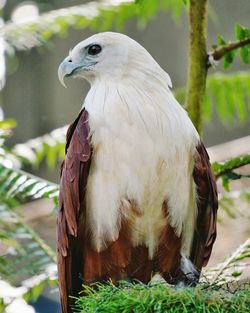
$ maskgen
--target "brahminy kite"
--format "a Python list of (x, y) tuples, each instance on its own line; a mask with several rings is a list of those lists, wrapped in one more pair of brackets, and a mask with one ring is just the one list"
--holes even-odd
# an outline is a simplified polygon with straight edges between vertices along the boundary
[(170, 284), (194, 284), (198, 281), (201, 268), (207, 264), (216, 236), (217, 191), (207, 152), (186, 112), (172, 94), (170, 77), (144, 48), (134, 40), (123, 34), (111, 32), (103, 32), (95, 35), (77, 44), (60, 65), (58, 70), (59, 80), (64, 84), (64, 77), (78, 77), (86, 79), (91, 86), (77, 119), (72, 123), (67, 132), (66, 155), (61, 170), (59, 205), (57, 228), (58, 252), (58, 268), (62, 313), (70, 312), (72, 302), (69, 297), (78, 295), (83, 285), (95, 282), (105, 282), (111, 279), (114, 283), (120, 280), (137, 280), (148, 284), (153, 274), (158, 273)]

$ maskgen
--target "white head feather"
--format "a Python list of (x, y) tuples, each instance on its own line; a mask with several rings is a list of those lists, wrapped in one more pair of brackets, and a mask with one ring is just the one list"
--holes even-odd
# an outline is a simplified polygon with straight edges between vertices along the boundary
[[(83, 41), (78, 44), (70, 51), (69, 55), (64, 62), (70, 62), (70, 70), (73, 63), (78, 67), (80, 67), (75, 76), (86, 78), (91, 84), (96, 79), (116, 80), (134, 77), (151, 75), (151, 77), (157, 79), (172, 88), (172, 84), (169, 76), (159, 65), (148, 52), (147, 50), (134, 40), (124, 34), (112, 32), (105, 32), (96, 34)], [(88, 50), (92, 45), (97, 45), (101, 47), (101, 52), (95, 55), (89, 55)], [(60, 81), (65, 73), (59, 72)], [(66, 75), (71, 76), (71, 73), (66, 73)]]

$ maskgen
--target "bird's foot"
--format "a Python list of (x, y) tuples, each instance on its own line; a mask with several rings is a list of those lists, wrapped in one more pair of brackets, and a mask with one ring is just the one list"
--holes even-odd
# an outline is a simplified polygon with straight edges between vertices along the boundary
[(192, 287), (196, 285), (198, 283), (200, 275), (200, 271), (196, 269), (192, 262), (186, 257), (184, 256), (182, 256), (181, 261), (181, 269), (183, 274), (183, 278), (178, 282), (177, 286), (181, 287), (192, 286)]

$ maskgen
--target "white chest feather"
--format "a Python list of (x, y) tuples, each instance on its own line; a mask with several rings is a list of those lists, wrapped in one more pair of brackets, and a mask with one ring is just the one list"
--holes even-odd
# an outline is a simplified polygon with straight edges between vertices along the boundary
[[(194, 204), (195, 192), (192, 180), (193, 155), (198, 136), (186, 113), (178, 104), (167, 87), (157, 85), (144, 90), (140, 89), (135, 81), (130, 81), (129, 85), (121, 84), (114, 82), (96, 82), (92, 87), (87, 97), (84, 105), (89, 112), (92, 137), (92, 142), (94, 153), (87, 188), (87, 217), (92, 235), (95, 248), (100, 251), (110, 242), (118, 238), (122, 220), (128, 218), (131, 214), (128, 200), (135, 202), (140, 210), (139, 214), (133, 216), (132, 230), (132, 238), (134, 245), (145, 244), (149, 249), (149, 254), (152, 258), (161, 232), (166, 222), (162, 209), (162, 204), (166, 200), (168, 204), (169, 223), (175, 228), (178, 235), (193, 228), (193, 222), (195, 213)], [(184, 249), (188, 250), (190, 243), (186, 241)]]

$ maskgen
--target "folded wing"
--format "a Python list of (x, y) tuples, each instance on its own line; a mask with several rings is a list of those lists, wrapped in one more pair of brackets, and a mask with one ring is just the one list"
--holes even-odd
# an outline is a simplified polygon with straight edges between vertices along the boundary
[(211, 167), (208, 154), (203, 144), (201, 142), (196, 148), (195, 164), (193, 173), (193, 177), (196, 185), (197, 195), (197, 206), (198, 212), (192, 248), (191, 255), (190, 259), (193, 263), (197, 269), (200, 269), (208, 263), (214, 242), (216, 238), (216, 219), (218, 206), (216, 182)]
[(88, 112), (83, 109), (79, 114), (76, 120), (70, 126), (67, 132), (66, 141), (66, 156), (61, 168), (60, 192), (59, 197), (59, 209), (57, 221), (57, 238), (58, 260), (58, 275), (62, 309), (63, 313), (70, 312), (70, 300), (67, 296), (74, 293), (75, 290), (80, 290), (81, 284), (81, 280), (79, 276), (83, 267), (83, 260), (78, 252), (81, 248), (78, 236), (79, 228), (84, 228), (85, 214), (85, 192), (91, 160), (91, 149), (89, 141), (89, 135)]

